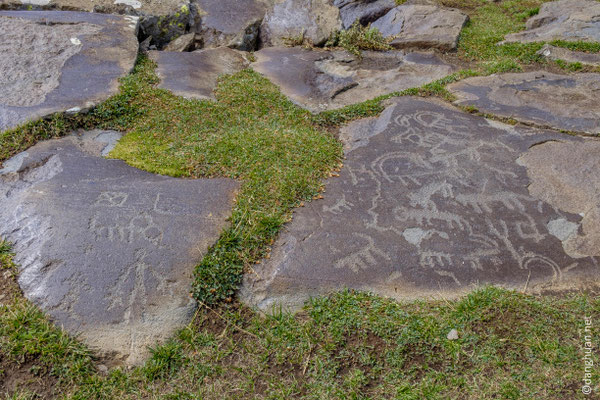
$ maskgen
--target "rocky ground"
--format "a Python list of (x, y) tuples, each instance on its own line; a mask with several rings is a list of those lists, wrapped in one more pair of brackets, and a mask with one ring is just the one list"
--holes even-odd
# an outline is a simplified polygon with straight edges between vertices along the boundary
[(600, 345), (599, 335), (587, 337), (585, 327), (600, 316), (597, 288), (600, 278), (600, 140), (600, 2), (593, 0), (406, 0), (227, 0), (90, 2), (86, 0), (0, 1), (0, 343), (0, 393), (7, 398), (458, 398), (596, 398), (600, 373), (584, 364), (587, 349)]

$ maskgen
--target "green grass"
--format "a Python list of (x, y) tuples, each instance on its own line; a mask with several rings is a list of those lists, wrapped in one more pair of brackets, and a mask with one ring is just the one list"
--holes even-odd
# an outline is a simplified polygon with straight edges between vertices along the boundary
[[(185, 100), (157, 88), (153, 63), (140, 57), (133, 73), (122, 80), (120, 92), (85, 115), (56, 115), (0, 134), (0, 162), (42, 140), (65, 135), (76, 129), (116, 129), (127, 133), (111, 155), (139, 168), (168, 175), (186, 177), (230, 177), (242, 182), (229, 227), (195, 270), (194, 297), (215, 309), (200, 309), (194, 321), (166, 344), (153, 348), (151, 360), (134, 370), (114, 369), (107, 375), (97, 372), (93, 353), (52, 325), (40, 311), (23, 299), (14, 280), (16, 273), (8, 243), (0, 241), (0, 273), (8, 272), (0, 307), (0, 376), (26, 366), (32, 379), (50, 379), (53, 388), (41, 396), (77, 399), (199, 399), (248, 398), (365, 399), (370, 398), (423, 399), (578, 399), (583, 374), (582, 333), (584, 315), (600, 320), (600, 300), (581, 294), (560, 297), (534, 297), (492, 288), (479, 290), (460, 300), (399, 303), (362, 293), (344, 292), (311, 301), (299, 315), (279, 313), (264, 318), (237, 304), (234, 295), (244, 271), (269, 253), (270, 247), (293, 208), (319, 194), (323, 178), (341, 166), (342, 146), (328, 131), (351, 120), (380, 114), (385, 99), (402, 95), (435, 96), (450, 102), (454, 97), (445, 89), (449, 83), (475, 75), (517, 71), (546, 63), (536, 55), (542, 43), (497, 45), (505, 35), (523, 29), (525, 21), (538, 10), (542, 0), (440, 0), (444, 5), (462, 8), (471, 18), (461, 37), (457, 54), (469, 67), (433, 83), (314, 116), (290, 103), (270, 82), (250, 70), (220, 79), (216, 102)], [(385, 49), (376, 32), (365, 28), (345, 38), (348, 50)], [(600, 52), (600, 44), (557, 42), (551, 44), (579, 51)], [(38, 390), (26, 382), (20, 390), (5, 395), (11, 399), (34, 399)], [(451, 342), (445, 338), (450, 329), (458, 329), (459, 339)], [(572, 73), (581, 68), (566, 63), (562, 67)], [(596, 369), (593, 379), (597, 392), (600, 378)], [(594, 335), (594, 345), (598, 347), (600, 335)]]
[(361, 50), (380, 51), (392, 50), (392, 48), (389, 43), (394, 39), (392, 38), (386, 38), (380, 33), (378, 29), (368, 26), (362, 26), (357, 20), (349, 29), (336, 32), (329, 40), (326, 44), (326, 47), (340, 47), (361, 58)]

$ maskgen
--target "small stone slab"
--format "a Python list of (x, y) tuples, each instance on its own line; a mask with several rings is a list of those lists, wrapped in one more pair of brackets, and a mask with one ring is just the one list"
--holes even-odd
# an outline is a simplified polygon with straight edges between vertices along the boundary
[(329, 39), (331, 35), (342, 28), (339, 9), (331, 4), (329, 0), (279, 0), (267, 12), (261, 25), (260, 32), (260, 38), (263, 46), (277, 46), (286, 45), (290, 42), (300, 41), (304, 40), (317, 46), (322, 45)]
[(357, 20), (361, 25), (366, 25), (376, 20), (384, 15), (389, 11), (396, 6), (395, 0), (334, 0), (333, 5), (337, 6), (340, 10), (340, 15), (344, 29), (349, 29)]
[(169, 337), (186, 324), (196, 307), (190, 295), (193, 270), (207, 249), (217, 240), (231, 212), (233, 197), (238, 184), (228, 179), (193, 180), (172, 178), (153, 174), (130, 167), (122, 161), (101, 158), (121, 136), (115, 131), (94, 131), (85, 134), (41, 143), (7, 161), (0, 173), (0, 236), (14, 244), (15, 260), (20, 269), (18, 281), (26, 297), (41, 308), (57, 324), (73, 334), (79, 334), (86, 343), (104, 352), (115, 353), (130, 364), (141, 362), (148, 353), (147, 346), (152, 346)]
[[(241, 294), (244, 301), (267, 312), (278, 305), (295, 310), (309, 297), (349, 288), (368, 291), (398, 299), (433, 297), (454, 297), (486, 284), (531, 291), (571, 288), (600, 281), (598, 213), (587, 224), (579, 214), (598, 209), (598, 185), (583, 178), (599, 167), (600, 142), (547, 131), (513, 127), (462, 112), (440, 101), (401, 96), (394, 100), (379, 118), (354, 122), (344, 128), (341, 136), (346, 148), (346, 161), (339, 177), (327, 179), (324, 200), (313, 201), (295, 212), (293, 220), (277, 240), (270, 257), (247, 274)], [(556, 142), (546, 158), (544, 147)], [(568, 205), (573, 197), (579, 201)]]
[(538, 71), (526, 73), (514, 73), (470, 78), (449, 85), (447, 89), (458, 98), (456, 104), (474, 106), (483, 112), (515, 119), (521, 122), (541, 125), (564, 130), (595, 134), (600, 133), (600, 74), (591, 73), (570, 75), (561, 75)]
[(558, 40), (571, 41), (600, 42), (600, 2), (593, 0), (561, 0), (543, 3), (538, 14), (527, 21), (525, 31), (506, 35), (503, 43), (514, 42), (526, 43)]
[(137, 56), (138, 44), (136, 36), (137, 18), (112, 15), (78, 12), (39, 11), (0, 11), (0, 32), (3, 32), (0, 49), (0, 131), (58, 112), (73, 111), (90, 108), (118, 92), (118, 79), (132, 71)]
[(394, 37), (390, 44), (397, 48), (436, 48), (443, 51), (456, 50), (460, 33), (468, 20), (468, 16), (459, 11), (428, 4), (404, 4), (391, 10), (385, 15), (374, 22), (371, 26), (378, 29), (385, 37)]
[(555, 61), (560, 60), (570, 63), (578, 63), (585, 65), (597, 67), (600, 66), (600, 53), (592, 53), (573, 51), (568, 49), (545, 44), (538, 52), (537, 54), (547, 59)]
[(202, 44), (205, 48), (210, 48), (226, 46), (245, 51), (254, 51), (257, 46), (260, 25), (272, 1), (268, 0), (198, 0), (200, 20), (195, 28), (197, 36), (201, 38)]
[(214, 90), (217, 86), (219, 76), (239, 72), (248, 66), (248, 62), (242, 53), (231, 49), (223, 47), (223, 48), (201, 50), (192, 52), (176, 52), (154, 51), (149, 52), (150, 58), (158, 64), (157, 73), (161, 81), (159, 87), (170, 91), (179, 96), (198, 99), (215, 99)]
[(256, 53), (256, 62), (252, 64), (252, 68), (265, 76), (281, 88), (282, 92), (297, 104), (313, 112), (335, 109), (365, 101), (386, 94), (423, 85), (446, 76), (455, 71), (454, 67), (444, 62), (435, 53), (393, 51), (385, 52), (363, 52), (362, 60), (344, 51), (323, 51), (298, 48), (273, 47), (264, 49)]

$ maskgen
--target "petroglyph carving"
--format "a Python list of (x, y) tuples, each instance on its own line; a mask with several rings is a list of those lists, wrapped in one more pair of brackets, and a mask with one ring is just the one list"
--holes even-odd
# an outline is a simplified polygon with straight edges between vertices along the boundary
[(335, 268), (346, 268), (356, 273), (376, 266), (378, 256), (388, 261), (392, 259), (384, 252), (376, 247), (374, 239), (364, 234), (358, 233), (354, 233), (353, 236), (362, 239), (368, 243), (363, 246), (357, 251), (338, 260), (335, 264)]

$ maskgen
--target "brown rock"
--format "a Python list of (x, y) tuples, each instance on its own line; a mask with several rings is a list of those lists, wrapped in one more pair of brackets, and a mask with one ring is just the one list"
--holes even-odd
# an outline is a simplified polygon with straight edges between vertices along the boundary
[(251, 67), (264, 75), (281, 88), (282, 92), (297, 104), (314, 112), (338, 108), (372, 99), (379, 96), (413, 87), (417, 87), (451, 74), (455, 69), (432, 53), (394, 51), (386, 52), (364, 52), (360, 59), (344, 51), (309, 50), (298, 48), (273, 47), (264, 49), (255, 53), (257, 60)]
[(220, 48), (199, 50), (192, 52), (176, 52), (154, 51), (149, 52), (150, 58), (158, 64), (157, 73), (161, 81), (159, 87), (170, 91), (179, 96), (198, 99), (214, 99), (214, 90), (217, 85), (218, 77), (225, 74), (232, 74), (240, 71), (249, 65), (243, 53), (225, 47)]

